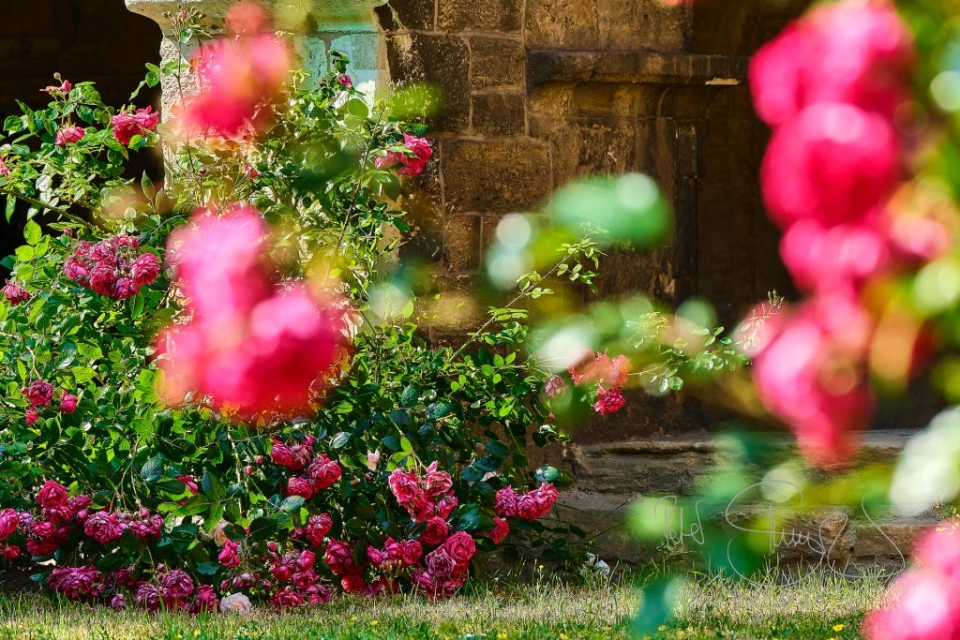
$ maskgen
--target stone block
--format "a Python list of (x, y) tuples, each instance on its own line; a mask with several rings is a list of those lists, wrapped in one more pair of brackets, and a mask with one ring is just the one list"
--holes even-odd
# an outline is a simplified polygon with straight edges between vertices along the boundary
[(470, 124), (469, 53), (466, 39), (454, 36), (409, 33), (387, 36), (387, 53), (391, 78), (398, 83), (413, 81), (430, 83), (438, 87), (442, 96), (442, 106), (439, 114), (431, 122), (434, 132), (459, 132), (467, 130)]
[(445, 222), (444, 227), (443, 254), (443, 267), (445, 271), (452, 273), (472, 272), (479, 268), (480, 260), (481, 230), (481, 216), (476, 214), (450, 216)]
[(525, 49), (522, 42), (503, 38), (471, 37), (470, 42), (471, 58), (472, 62), (471, 69), (471, 87), (476, 90), (495, 86), (508, 85), (522, 85), (524, 81), (525, 69)]
[(528, 0), (525, 28), (525, 42), (529, 49), (594, 50), (600, 46), (600, 31), (598, 21), (597, 0)]
[(382, 28), (387, 32), (411, 30), (433, 31), (435, 26), (436, 0), (391, 0), (387, 4), (375, 9), (376, 16)]
[(502, 92), (475, 94), (473, 100), (473, 127), (474, 133), (490, 137), (522, 135), (526, 130), (525, 107), (525, 94), (521, 91), (506, 91)]
[(456, 212), (479, 211), (494, 213), (522, 210), (534, 207), (551, 193), (550, 154), (547, 145), (530, 139), (519, 138), (482, 141), (474, 140), (456, 140), (445, 144), (442, 168), (447, 210)]
[(600, 47), (604, 50), (681, 52), (687, 50), (692, 34), (693, 7), (690, 3), (667, 4), (657, 0), (598, 0)]
[(506, 33), (520, 31), (522, 23), (522, 0), (438, 0), (438, 29), (457, 32), (472, 31), (491, 31)]

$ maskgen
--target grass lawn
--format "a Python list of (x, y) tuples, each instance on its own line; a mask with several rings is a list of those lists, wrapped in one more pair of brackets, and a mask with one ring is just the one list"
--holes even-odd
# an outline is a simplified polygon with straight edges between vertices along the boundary
[[(480, 638), (488, 640), (540, 639), (602, 639), (631, 637), (631, 616), (639, 600), (635, 590), (628, 586), (567, 587), (546, 584), (517, 586), (494, 584), (474, 595), (431, 604), (419, 598), (403, 597), (388, 599), (341, 598), (328, 605), (302, 613), (277, 615), (264, 608), (250, 615), (222, 614), (202, 616), (116, 612), (101, 607), (95, 609), (33, 595), (0, 597), (0, 638), (61, 639), (135, 639), (160, 638), (172, 640), (230, 639), (234, 640), (329, 639), (404, 639), (427, 640)], [(827, 576), (811, 576), (797, 584), (784, 586), (771, 579), (755, 586), (713, 578), (694, 579), (681, 591), (676, 619), (650, 634), (651, 638), (677, 639), (706, 638), (856, 638), (863, 613), (875, 604), (883, 589), (877, 578), (851, 582)]]

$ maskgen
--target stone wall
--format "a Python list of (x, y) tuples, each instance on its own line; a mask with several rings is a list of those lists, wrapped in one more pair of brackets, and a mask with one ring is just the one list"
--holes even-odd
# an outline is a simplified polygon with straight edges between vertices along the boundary
[[(600, 289), (605, 296), (643, 290), (670, 304), (700, 294), (715, 304), (722, 322), (731, 324), (772, 289), (789, 293), (792, 289), (777, 256), (778, 235), (764, 214), (756, 175), (768, 132), (755, 118), (745, 78), (749, 56), (809, 3), (800, 0), (772, 3), (759, 0), (701, 0), (695, 4), (667, 5), (651, 0), (392, 0), (376, 11), (386, 37), (390, 73), (395, 82), (427, 81), (440, 87), (446, 102), (431, 131), (438, 151), (434, 170), (416, 184), (406, 202), (424, 232), (414, 250), (440, 260), (450, 288), (468, 288), (478, 270), (483, 244), (505, 213), (538, 207), (555, 189), (578, 177), (600, 173), (645, 172), (655, 177), (676, 210), (675, 236), (667, 246), (644, 254), (615, 254), (607, 257)], [(700, 430), (711, 421), (696, 404), (676, 398), (652, 399), (637, 395), (618, 418), (593, 425), (579, 438), (588, 443)]]

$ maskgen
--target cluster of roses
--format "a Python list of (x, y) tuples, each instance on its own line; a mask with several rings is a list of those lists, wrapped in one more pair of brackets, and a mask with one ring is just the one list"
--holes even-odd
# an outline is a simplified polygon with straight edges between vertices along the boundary
[(398, 165), (402, 166), (397, 171), (397, 176), (411, 178), (421, 174), (433, 153), (432, 146), (427, 139), (404, 134), (403, 146), (406, 151), (386, 151), (384, 155), (376, 157), (375, 166), (379, 169), (391, 168)]
[[(52, 404), (55, 392), (53, 385), (43, 380), (37, 380), (22, 390), (23, 395), (27, 398), (31, 405), (25, 412), (25, 421), (30, 426), (34, 426), (40, 417), (40, 410)], [(75, 412), (78, 402), (78, 396), (61, 389), (59, 409), (62, 414), (71, 414)]]
[(289, 446), (278, 440), (273, 440), (270, 456), (275, 463), (297, 472), (306, 471), (306, 475), (289, 477), (287, 484), (287, 493), (291, 496), (299, 496), (308, 501), (314, 494), (329, 487), (339, 480), (342, 474), (342, 469), (338, 462), (331, 460), (326, 453), (313, 458), (313, 448), (314, 440), (313, 436), (307, 436), (303, 443)]
[(798, 285), (812, 295), (800, 309), (782, 315), (764, 331), (768, 334), (755, 358), (754, 378), (765, 407), (795, 430), (803, 453), (820, 464), (840, 463), (852, 454), (856, 433), (869, 417), (873, 402), (865, 366), (876, 324), (860, 299), (865, 282), (913, 260), (931, 258), (948, 245), (945, 227), (918, 214), (894, 218), (889, 199), (902, 183), (901, 169), (904, 140), (896, 127), (908, 97), (907, 74), (916, 58), (909, 30), (890, 3), (846, 1), (818, 6), (759, 52), (751, 63), (750, 79), (758, 114), (775, 130), (761, 172), (763, 195), (773, 218), (785, 231), (780, 248), (782, 257)]
[(20, 531), (26, 540), (26, 549), (31, 556), (40, 557), (50, 555), (61, 546), (75, 529), (79, 528), (86, 536), (102, 545), (106, 545), (117, 540), (128, 530), (144, 543), (159, 539), (163, 529), (164, 520), (161, 515), (142, 509), (135, 514), (120, 514), (105, 510), (90, 511), (91, 499), (85, 494), (69, 497), (66, 487), (49, 479), (38, 492), (36, 500), (40, 508), (37, 515), (26, 512), (17, 514), (9, 509), (3, 511), (6, 523), (15, 518)]
[(115, 236), (98, 242), (80, 241), (72, 254), (64, 263), (63, 272), (67, 277), (99, 294), (117, 299), (125, 299), (136, 295), (142, 287), (149, 286), (160, 274), (160, 262), (156, 255), (149, 253), (137, 253), (138, 240), (131, 236)]
[[(113, 127), (112, 136), (124, 146), (129, 146), (130, 142), (135, 135), (145, 136), (149, 132), (155, 130), (159, 122), (160, 114), (152, 111), (151, 106), (131, 112), (122, 112), (112, 117), (111, 123)], [(55, 133), (55, 145), (63, 147), (80, 142), (86, 136), (86, 130), (82, 127), (70, 124), (62, 127)], [(69, 80), (62, 80), (61, 85), (57, 86), (49, 86), (41, 91), (61, 99), (66, 100), (73, 86)], [(59, 73), (55, 77), (60, 78)]]
[(299, 414), (310, 412), (324, 377), (347, 355), (346, 303), (320, 299), (303, 283), (290, 284), (278, 291), (271, 279), (276, 267), (264, 252), (267, 235), (260, 213), (250, 206), (237, 205), (224, 215), (199, 209), (190, 225), (175, 230), (168, 243), (168, 261), (175, 266), (180, 290), (184, 293), (188, 322), (169, 327), (157, 338), (158, 364), (166, 375), (165, 398), (172, 403), (181, 402), (191, 391), (209, 399), (214, 408), (235, 411), (244, 416), (266, 413)]
[(192, 613), (211, 612), (219, 610), (220, 602), (215, 590), (209, 585), (196, 585), (190, 575), (179, 569), (169, 570), (162, 564), (158, 564), (155, 581), (137, 580), (131, 570), (126, 568), (113, 571), (105, 575), (91, 565), (77, 567), (59, 566), (52, 571), (46, 583), (53, 590), (71, 599), (86, 602), (106, 602), (112, 609), (123, 610), (130, 606), (128, 592), (133, 593), (133, 604), (152, 613), (163, 609), (169, 611), (188, 611)]
[[(624, 354), (612, 359), (605, 354), (596, 353), (591, 350), (587, 352), (568, 368), (568, 372), (574, 385), (596, 384), (597, 399), (593, 406), (595, 411), (603, 415), (614, 414), (621, 410), (626, 402), (621, 389), (627, 383), (632, 364)], [(567, 387), (565, 381), (559, 375), (554, 375), (545, 383), (544, 392), (547, 397), (555, 397), (563, 393)]]

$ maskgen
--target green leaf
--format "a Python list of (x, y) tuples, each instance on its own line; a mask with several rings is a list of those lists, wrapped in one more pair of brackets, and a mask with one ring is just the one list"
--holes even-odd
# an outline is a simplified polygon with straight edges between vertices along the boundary
[(413, 386), (408, 386), (403, 390), (401, 397), (401, 405), (405, 408), (411, 408), (415, 406), (419, 398), (419, 390)]
[(184, 504), (179, 507), (178, 512), (180, 516), (187, 516), (198, 515), (205, 512), (209, 505), (209, 501), (205, 496), (198, 494), (188, 499)]
[(277, 522), (274, 518), (260, 517), (253, 520), (249, 528), (249, 542), (265, 541), (270, 538), (277, 530)]
[(535, 478), (541, 482), (555, 482), (560, 476), (560, 472), (555, 467), (549, 466), (542, 466), (537, 469), (535, 473)]
[(211, 501), (220, 501), (224, 499), (225, 493), (221, 482), (217, 475), (208, 469), (205, 469), (202, 476), (201, 483), (203, 491)]
[(31, 246), (35, 246), (40, 240), (43, 234), (42, 230), (39, 224), (32, 220), (31, 220), (26, 223), (24, 231), (24, 237), (27, 243)]
[(335, 435), (331, 441), (331, 448), (335, 449), (339, 449), (344, 447), (348, 443), (352, 436), (349, 432), (340, 432)]
[(305, 499), (300, 496), (289, 496), (281, 502), (280, 509), (291, 513), (298, 510), (305, 503)]

